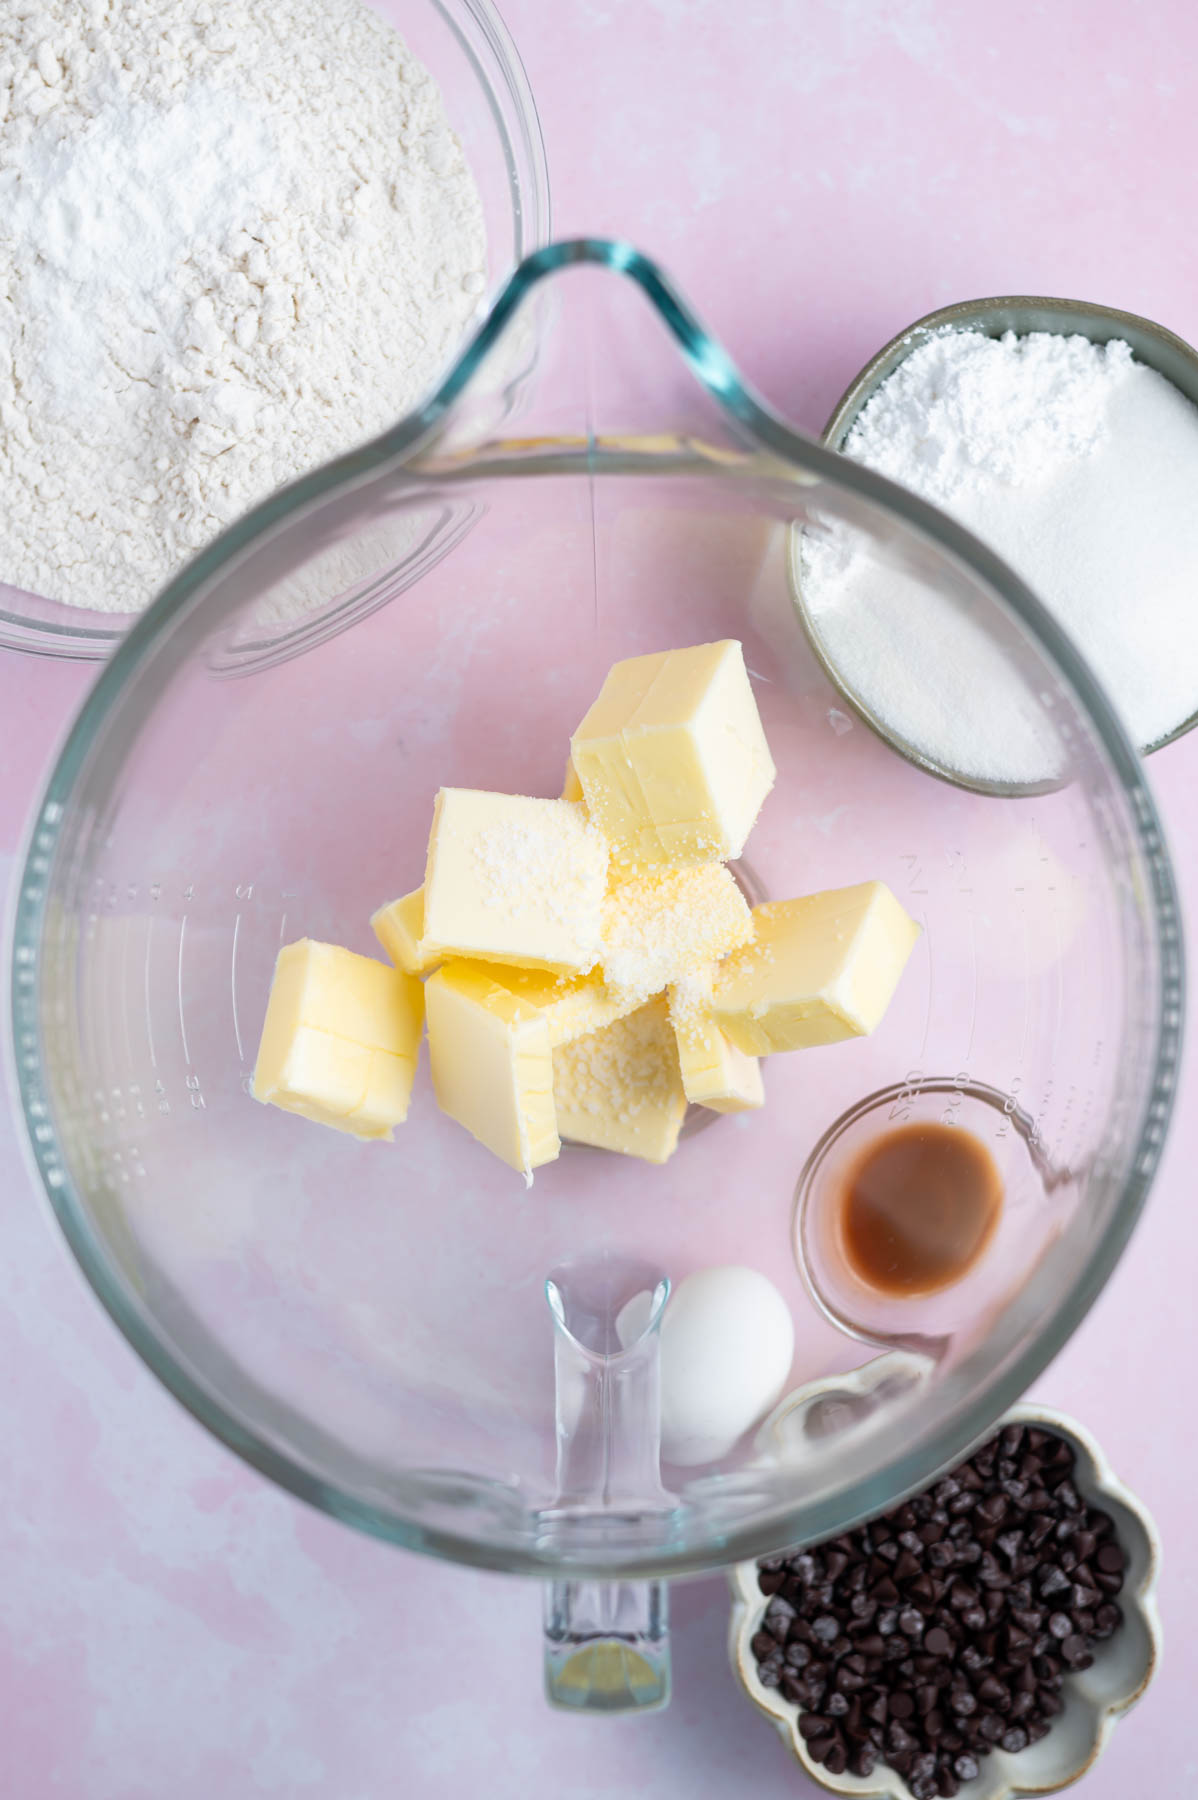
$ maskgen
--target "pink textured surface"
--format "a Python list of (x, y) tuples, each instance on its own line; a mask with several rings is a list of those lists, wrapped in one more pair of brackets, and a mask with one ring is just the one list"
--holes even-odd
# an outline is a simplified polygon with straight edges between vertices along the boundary
[[(811, 1791), (732, 1685), (725, 1659), (726, 1590), (704, 1581), (675, 1592), (677, 1699), (670, 1713), (623, 1727), (550, 1716), (537, 1694), (538, 1598), (530, 1588), (398, 1556), (310, 1513), (253, 1477), (181, 1415), (103, 1320), (36, 1207), (9, 1122), (0, 1119), (0, 1260), (8, 1273), (0, 1315), (5, 1453), (0, 1460), (0, 1793), (28, 1800), (245, 1800), (269, 1794), (331, 1800), (430, 1800), (460, 1786), (508, 1800), (564, 1793), (594, 1800), (635, 1792), (714, 1800), (751, 1788), (766, 1799)], [(660, 257), (762, 392), (799, 423), (816, 428), (855, 369), (892, 332), (928, 308), (986, 291), (1063, 293), (1128, 306), (1198, 339), (1198, 249), (1188, 231), (1195, 129), (1186, 71), (1198, 47), (1198, 15), (1174, 0), (1135, 12), (1112, 4), (1008, 5), (1002, 12), (929, 0), (796, 0), (506, 0), (545, 120), (559, 229), (622, 233)], [(1198, 1775), (1186, 1702), (1198, 1680), (1191, 1498), (1198, 1469), (1191, 1441), (1174, 1437), (1192, 1337), (1192, 1210), (1185, 1172), (1198, 1155), (1198, 1117), (1187, 1082), (1150, 1212), (1110, 1288), (1038, 1392), (1083, 1419), (1158, 1516), (1167, 1546), (1162, 1608), (1171, 1639), (1162, 1678), (1081, 1790), (1088, 1800), (1188, 1791)], [(0, 876), (6, 875), (32, 789), (88, 673), (14, 658), (0, 662)], [(1198, 892), (1197, 736), (1155, 758), (1152, 769), (1186, 895)]]

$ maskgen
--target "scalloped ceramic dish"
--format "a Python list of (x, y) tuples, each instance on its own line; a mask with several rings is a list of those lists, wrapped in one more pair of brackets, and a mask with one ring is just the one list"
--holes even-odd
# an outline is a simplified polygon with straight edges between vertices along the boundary
[[(1160, 1564), (1160, 1546), (1153, 1521), (1136, 1497), (1117, 1479), (1093, 1438), (1070, 1417), (1029, 1403), (1012, 1408), (1002, 1422), (1042, 1425), (1067, 1439), (1077, 1452), (1076, 1485), (1083, 1496), (1110, 1512), (1128, 1558), (1125, 1585), (1120, 1597), (1125, 1623), (1112, 1637), (1096, 1647), (1091, 1668), (1068, 1678), (1064, 1690), (1067, 1705), (1047, 1736), (1017, 1755), (996, 1750), (983, 1760), (980, 1776), (961, 1786), (961, 1800), (1012, 1800), (1055, 1793), (1083, 1777), (1098, 1761), (1118, 1720), (1141, 1698), (1156, 1672), (1161, 1656), (1161, 1632), (1154, 1599)], [(880, 1763), (872, 1776), (833, 1775), (812, 1760), (797, 1727), (801, 1710), (760, 1682), (750, 1645), (769, 1602), (756, 1586), (757, 1563), (748, 1561), (729, 1572), (734, 1593), (729, 1646), (734, 1672), (753, 1705), (772, 1721), (809, 1778), (829, 1793), (861, 1800), (910, 1800), (910, 1790), (900, 1775)], [(806, 1399), (867, 1394), (873, 1383), (869, 1365), (855, 1377), (836, 1377), (805, 1392)]]

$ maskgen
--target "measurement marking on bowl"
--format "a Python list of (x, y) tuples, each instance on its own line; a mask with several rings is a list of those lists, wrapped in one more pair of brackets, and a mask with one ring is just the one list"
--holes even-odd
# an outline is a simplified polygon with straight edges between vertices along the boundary
[[(1031, 992), (1030, 974), (1031, 965), (1030, 925), (1026, 904), (1021, 902), (1019, 908), (1022, 926), (1023, 969), (1022, 974), (1023, 1004), (1023, 1023), (1017, 1067), (1021, 1070), (1025, 1067), (1030, 1034)], [(1025, 890), (1021, 887), (1014, 891), (1022, 896)]]
[(971, 1064), (976, 1024), (978, 996), (978, 969), (976, 943), (976, 922), (973, 913), (969, 912), (967, 916), (969, 925), (970, 961), (972, 980), (972, 990), (968, 1037), (965, 1058), (966, 1065)]
[(924, 937), (927, 948), (928, 980), (928, 990), (927, 1005), (918, 1063), (924, 1065), (932, 1018), (934, 987), (934, 960), (931, 941), (930, 923), (926, 911), (922, 915), (922, 922)]
[(279, 931), (279, 943), (283, 944), (288, 914), (284, 911), (281, 917)]
[(177, 993), (180, 1028), (185, 1063), (190, 1067), (191, 1063), (185, 1025), (183, 993), (183, 963), (187, 918), (185, 913), (181, 918), (177, 964)]
[(143, 998), (149, 1055), (152, 1069), (157, 1072), (157, 1061), (154, 1042), (152, 1021), (150, 967), (152, 938), (155, 922), (155, 915), (151, 914), (149, 918), (146, 940), (143, 976)]
[(239, 934), (242, 916), (240, 912), (235, 916), (231, 958), (231, 999), (234, 1030), (239, 1061), (244, 1064), (245, 1059), (242, 1039), (239, 1025), (237, 997), (237, 958)]
[(125, 1050), (126, 1071), (132, 1076), (135, 1067), (130, 1016), (129, 987), (129, 975), (130, 950), (133, 933), (134, 915), (128, 913), (125, 920), (120, 963), (120, 1011)]

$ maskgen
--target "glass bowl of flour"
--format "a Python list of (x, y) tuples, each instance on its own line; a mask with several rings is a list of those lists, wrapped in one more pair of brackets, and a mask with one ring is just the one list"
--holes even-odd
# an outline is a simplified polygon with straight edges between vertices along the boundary
[[(11, 8), (0, 21), (0, 59), (17, 70), (0, 138), (0, 260), (7, 299), (0, 332), (0, 648), (99, 661), (168, 580), (245, 509), (314, 468), (371, 440), (418, 404), (459, 350), (500, 278), (548, 237), (548, 184), (540, 125), (519, 56), (489, 0), (279, 0), (267, 9), (242, 0), (135, 0), (103, 15), (53, 0), (33, 13)], [(319, 579), (247, 620), (236, 658), (255, 666), (311, 646), (404, 587), (460, 537), (472, 520), (435, 507), (350, 553), (331, 547)]]
[[(1198, 716), (1198, 631), (1193, 622), (1198, 579), (1198, 516), (1191, 500), (1198, 478), (1198, 352), (1170, 331), (1142, 317), (1092, 304), (1048, 297), (1007, 297), (958, 303), (927, 315), (884, 346), (849, 386), (824, 430), (822, 442), (901, 484), (951, 515), (1022, 576), (1102, 680), (1140, 751), (1148, 753), (1188, 731)], [(1060, 748), (992, 645), (982, 642), (970, 622), (887, 570), (843, 532), (813, 528), (792, 539), (789, 565), (798, 611), (818, 658), (854, 713), (919, 766), (981, 792), (1023, 794), (1049, 790), (1060, 782)]]

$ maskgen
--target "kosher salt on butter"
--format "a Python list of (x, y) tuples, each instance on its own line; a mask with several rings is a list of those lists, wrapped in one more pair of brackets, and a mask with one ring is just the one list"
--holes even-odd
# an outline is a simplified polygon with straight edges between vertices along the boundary
[(278, 954), (251, 1090), (255, 1098), (365, 1139), (391, 1139), (393, 1126), (405, 1120), (415, 1073), (424, 1012), (424, 993), (421, 983), (409, 974), (337, 946), (304, 939), (284, 947)]
[(589, 823), (584, 808), (571, 802), (444, 787), (436, 798), (424, 887), (423, 954), (473, 958), (561, 972), (586, 973), (599, 959), (602, 906), (607, 882), (608, 848), (601, 834)]
[(601, 961), (606, 982), (613, 991), (641, 1002), (754, 940), (753, 915), (732, 873), (720, 862), (680, 868), (652, 864), (630, 872), (614, 868), (603, 910)]
[(563, 1138), (660, 1163), (667, 1161), (676, 1147), (687, 1104), (680, 1073), (676, 1043), (664, 999), (659, 997), (605, 1028), (578, 1039), (553, 1053), (554, 1089), (558, 1129)]
[(747, 1054), (765, 1054), (827, 1044), (874, 1031), (886, 1010), (921, 930), (883, 883), (874, 881), (756, 907), (756, 942), (715, 970), (711, 1015), (732, 1042)]
[(599, 694), (571, 740), (571, 760), (591, 818), (623, 861), (686, 864), (737, 858), (776, 776), (739, 642), (723, 641), (627, 659), (612, 666)]

